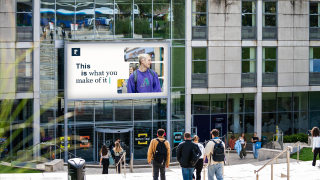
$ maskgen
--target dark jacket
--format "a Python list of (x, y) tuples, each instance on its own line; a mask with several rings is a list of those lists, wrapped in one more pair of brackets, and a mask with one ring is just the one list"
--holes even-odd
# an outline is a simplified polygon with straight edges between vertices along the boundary
[(189, 168), (194, 167), (190, 165), (190, 159), (191, 153), (194, 147), (200, 148), (190, 140), (185, 140), (185, 141), (179, 144), (177, 150), (177, 159), (180, 164), (181, 167), (185, 168)]

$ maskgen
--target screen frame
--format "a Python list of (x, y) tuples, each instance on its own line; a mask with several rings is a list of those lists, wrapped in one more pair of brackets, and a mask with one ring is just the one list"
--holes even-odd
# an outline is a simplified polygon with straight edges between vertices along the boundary
[[(171, 55), (170, 57), (171, 51), (171, 41), (166, 40), (164, 41), (151, 41), (143, 42), (135, 40), (136, 41), (110, 41), (96, 42), (76, 41), (77, 42), (69, 41), (65, 41), (64, 50), (64, 93), (65, 91), (64, 98), (68, 101), (93, 101), (110, 100), (114, 100), (133, 99), (154, 99), (165, 98), (169, 99), (170, 97), (171, 73)], [(84, 44), (115, 44), (113, 43), (122, 44), (164, 44), (167, 48), (168, 53), (167, 54), (167, 62), (166, 60), (167, 66), (167, 79), (164, 79), (167, 81), (166, 86), (168, 87), (165, 87), (167, 91), (165, 95), (157, 95), (157, 93), (151, 93), (148, 95), (149, 93), (144, 93), (143, 92), (144, 96), (136, 97), (132, 96), (128, 97), (128, 95), (125, 97), (119, 97), (111, 98), (113, 97), (103, 98), (71, 98), (73, 99), (68, 98), (68, 50), (71, 48), (67, 46), (69, 45)]]

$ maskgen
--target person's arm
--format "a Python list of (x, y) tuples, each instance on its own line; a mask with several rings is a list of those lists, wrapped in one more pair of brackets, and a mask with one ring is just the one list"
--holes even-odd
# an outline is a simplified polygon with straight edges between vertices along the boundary
[(148, 163), (151, 164), (151, 159), (153, 155), (154, 150), (153, 146), (154, 142), (154, 140), (152, 140), (149, 146), (147, 156)]
[(180, 163), (181, 153), (182, 146), (181, 142), (178, 146), (177, 151), (177, 156), (176, 154), (178, 162)]
[(154, 74), (153, 81), (154, 82), (153, 85), (153, 92), (161, 92), (161, 88), (159, 78), (156, 72), (152, 70)]
[(312, 148), (312, 152), (314, 152), (315, 146), (315, 139), (313, 139)]
[(170, 153), (171, 149), (170, 151), (170, 145), (168, 141), (166, 141), (167, 154), (166, 167), (167, 169), (169, 167), (170, 161)]
[(127, 93), (135, 93), (135, 86), (134, 77), (133, 73), (132, 73), (129, 78), (128, 81), (127, 89)]
[(255, 140), (254, 142), (253, 137), (251, 140), (254, 144)]

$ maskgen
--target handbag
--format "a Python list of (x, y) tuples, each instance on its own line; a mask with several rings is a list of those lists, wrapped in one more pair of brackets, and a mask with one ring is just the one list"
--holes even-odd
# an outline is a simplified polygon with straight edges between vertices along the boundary
[(114, 161), (111, 155), (109, 158), (109, 165), (114, 165)]
[(256, 142), (255, 145), (255, 149), (260, 149), (261, 147), (261, 142)]

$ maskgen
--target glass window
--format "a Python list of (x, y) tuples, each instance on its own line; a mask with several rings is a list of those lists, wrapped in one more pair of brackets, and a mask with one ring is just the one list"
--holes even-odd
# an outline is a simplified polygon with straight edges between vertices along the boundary
[(113, 101), (111, 100), (107, 100), (109, 101), (95, 101), (95, 121), (98, 122), (113, 121)]
[(167, 118), (167, 99), (154, 99), (152, 100), (153, 106), (153, 120), (166, 120)]
[(147, 158), (147, 154), (150, 142), (152, 139), (152, 123), (150, 122), (135, 122), (134, 125), (134, 158), (137, 159), (145, 159)]
[(55, 90), (56, 86), (56, 80), (57, 74), (55, 71), (57, 61), (56, 60), (57, 56), (55, 56), (56, 52), (54, 46), (54, 44), (51, 44), (46, 41), (42, 41), (43, 45), (44, 43), (46, 45), (41, 46), (40, 57), (40, 90)]
[(242, 1), (242, 39), (256, 39), (256, 1)]
[(225, 94), (212, 94), (210, 95), (211, 107), (211, 114), (218, 114), (227, 113), (227, 95)]
[(158, 122), (153, 122), (153, 137), (151, 138), (155, 138), (159, 137), (157, 135), (157, 130), (159, 129), (163, 129), (165, 130), (165, 134), (164, 135), (165, 139), (167, 139), (166, 136), (167, 138), (166, 132), (167, 134), (167, 121), (156, 121)]
[(277, 2), (268, 1), (264, 1), (263, 4), (263, 39), (277, 39)]
[(168, 39), (172, 36), (170, 36), (171, 32), (171, 23), (170, 18), (171, 6), (170, 8), (171, 1), (169, 0), (153, 0), (153, 38), (157, 38)]
[(242, 87), (247, 87), (256, 86), (256, 48), (252, 47), (242, 47), (242, 70), (241, 81)]
[(278, 113), (278, 127), (283, 131), (284, 135), (291, 135), (293, 132), (293, 127), (292, 116), (292, 112), (280, 112), (282, 113)]
[(320, 39), (320, 19), (319, 8), (320, 3), (314, 2), (310, 2), (310, 27), (309, 32), (310, 30), (310, 36), (309, 34), (310, 39)]
[(75, 26), (76, 38), (79, 39), (92, 39), (94, 35), (94, 25), (97, 30), (97, 34), (99, 34), (99, 29), (102, 28), (103, 30), (105, 21), (101, 20), (103, 19), (97, 19), (99, 18), (94, 19), (94, 13), (93, 15), (94, 9), (94, 0), (76, 0), (75, 13), (76, 11), (76, 22)]
[(33, 89), (33, 50), (31, 49), (16, 49), (16, 71), (17, 83), (16, 88), (17, 92), (32, 91)]
[[(94, 24), (96, 25), (95, 36), (96, 39), (113, 38), (114, 38), (114, 17), (120, 13), (118, 10), (118, 6), (114, 4), (114, 0), (95, 0), (95, 22)], [(92, 30), (93, 28), (93, 21), (87, 28), (87, 29)]]
[(133, 5), (132, 7), (133, 1), (131, 0), (115, 0), (116, 5), (115, 9), (115, 37), (118, 38), (132, 38), (133, 32), (132, 11)]
[(175, 94), (174, 93), (171, 97), (172, 101), (171, 104), (172, 102), (171, 108), (172, 114), (171, 118), (174, 119), (185, 119), (185, 95)]
[(172, 55), (171, 64), (172, 62), (171, 70), (172, 68), (171, 78), (172, 86), (170, 87), (184, 87), (185, 85), (185, 47), (172, 47)]
[(320, 72), (320, 47), (310, 47), (310, 72)]
[(308, 92), (293, 92), (293, 98), (294, 104), (293, 102), (294, 107), (294, 111), (307, 111), (308, 109)]
[(254, 113), (255, 111), (255, 94), (249, 93), (244, 93), (244, 98), (245, 102), (244, 107), (245, 105), (245, 112), (248, 113), (248, 112), (250, 113)]
[(263, 70), (263, 78), (262, 85), (265, 86), (277, 86), (277, 78), (278, 80), (277, 71), (277, 48), (275, 47), (263, 47), (263, 58), (262, 56), (263, 62), (262, 66)]
[(320, 121), (320, 111), (312, 111), (308, 114), (310, 114), (309, 119), (310, 123), (309, 124), (309, 129), (311, 129), (316, 126), (319, 127)]
[[(93, 153), (94, 149), (94, 126), (89, 124), (85, 124), (87, 125), (77, 125), (76, 128), (75, 142), (76, 156), (80, 157), (86, 161), (94, 161)], [(97, 152), (99, 151), (98, 149)]]
[(149, 99), (141, 99), (137, 100), (133, 100), (134, 106), (134, 119), (135, 121), (144, 120), (152, 120), (152, 111), (151, 100)]
[(134, 3), (134, 38), (152, 38), (152, 1), (150, 0), (135, 0)]
[(16, 21), (16, 33), (17, 41), (32, 41), (33, 39), (33, 4), (32, 0), (17, 0)]
[(234, 134), (236, 139), (238, 139), (243, 131), (242, 115), (238, 114), (228, 114), (228, 133), (229, 133), (228, 137), (230, 140), (231, 134)]
[(56, 101), (55, 103), (54, 98), (46, 99), (48, 98), (41, 98), (40, 101), (40, 109), (42, 113), (40, 115), (40, 123), (53, 123), (51, 124), (57, 123), (54, 121), (56, 117), (55, 115), (55, 112), (57, 108), (56, 107)]
[[(76, 25), (74, 15), (75, 17), (75, 5), (74, 1), (70, 1), (67, 3), (65, 3), (65, 0), (57, 0), (56, 3), (56, 27), (60, 27), (64, 32), (66, 38), (74, 38), (75, 29), (78, 29), (78, 25)], [(69, 13), (64, 13), (67, 12)]]
[(192, 48), (192, 87), (207, 87), (207, 77), (208, 79), (207, 70), (207, 48)]
[(193, 114), (210, 114), (209, 99), (209, 95), (207, 94), (195, 94), (191, 97), (193, 97), (193, 105), (192, 103)]
[[(244, 122), (245, 122), (245, 128), (244, 129), (246, 129), (243, 131), (247, 134), (245, 134), (246, 135), (246, 137), (249, 137), (249, 139), (250, 139), (250, 137), (254, 133), (254, 113), (249, 113), (244, 115), (244, 117), (245, 119)], [(247, 140), (247, 142), (250, 142), (250, 140)]]
[[(114, 101), (115, 115), (115, 121), (132, 121), (133, 119), (133, 109), (132, 100), (116, 100)], [(150, 102), (150, 106), (151, 108), (151, 104)], [(137, 118), (139, 118), (138, 116)]]
[(173, 39), (185, 39), (185, 5), (186, 1), (184, 0), (172, 0), (172, 8), (173, 14), (171, 17), (171, 12), (169, 12), (169, 14), (168, 18), (170, 22), (172, 20), (173, 29), (172, 32), (173, 33), (172, 36)]
[(293, 129), (295, 134), (300, 133), (306, 133), (308, 130), (308, 112), (295, 112), (294, 114), (294, 118), (293, 123), (294, 129)]
[(277, 99), (276, 97), (277, 93), (262, 93), (262, 112), (275, 112), (276, 110), (277, 103)]
[(192, 38), (195, 39), (207, 39), (207, 1), (205, 0), (192, 0)]
[(311, 111), (314, 110), (320, 110), (320, 102), (319, 104), (320, 100), (320, 93), (318, 92), (309, 92), (310, 109)]
[[(171, 149), (174, 148), (176, 148), (183, 140), (183, 135), (185, 132), (185, 121), (172, 121), (171, 124), (171, 136), (172, 141), (170, 147), (171, 145)], [(172, 151), (172, 157), (176, 157), (176, 149)]]
[(278, 98), (278, 111), (281, 112), (287, 112), (292, 111), (292, 93), (290, 92), (279, 92), (278, 94), (277, 92)]
[(94, 108), (94, 101), (75, 101), (75, 108), (76, 122), (93, 122)]
[(262, 113), (262, 135), (267, 136), (268, 143), (271, 139), (272, 141), (273, 134), (277, 133), (276, 132), (276, 113)]
[(243, 94), (239, 93), (240, 94), (228, 94), (228, 113), (236, 113), (243, 112)]
[[(40, 32), (41, 40), (44, 41), (48, 40), (49, 42), (51, 39), (50, 34), (50, 30), (54, 29), (53, 28), (53, 24), (55, 21), (55, 4), (53, 0), (42, 0), (40, 6), (40, 24), (41, 28)], [(58, 39), (62, 39), (61, 32), (56, 38)], [(59, 32), (61, 31), (59, 28)]]

